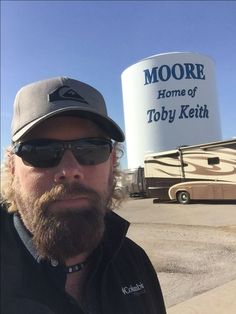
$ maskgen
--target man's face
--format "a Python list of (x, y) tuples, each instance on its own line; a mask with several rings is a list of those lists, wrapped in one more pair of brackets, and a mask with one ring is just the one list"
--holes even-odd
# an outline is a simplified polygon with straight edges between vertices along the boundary
[[(113, 151), (108, 160), (98, 165), (81, 165), (75, 158), (73, 154), (70, 150), (66, 150), (60, 162), (57, 166), (49, 168), (36, 168), (24, 163), (22, 159), (15, 155), (12, 170), (14, 178), (13, 187), (14, 187), (15, 199), (21, 217), (27, 229), (32, 233), (34, 242), (41, 255), (47, 258), (56, 258), (63, 261), (68, 258), (83, 253), (92, 251), (98, 244), (101, 240), (104, 230), (104, 218), (107, 203), (111, 197), (113, 177), (113, 167), (115, 159)], [(33, 130), (26, 139), (38, 139), (71, 140), (92, 137), (105, 137), (103, 131), (95, 124), (90, 121), (76, 117), (56, 117), (45, 121)]]

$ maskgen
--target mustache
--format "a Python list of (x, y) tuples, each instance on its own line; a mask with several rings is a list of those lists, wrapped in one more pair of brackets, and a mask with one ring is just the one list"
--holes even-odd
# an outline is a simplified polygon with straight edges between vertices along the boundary
[(36, 201), (35, 205), (41, 207), (41, 209), (45, 209), (45, 210), (54, 202), (58, 200), (62, 200), (70, 198), (73, 198), (81, 196), (86, 197), (94, 204), (96, 204), (101, 203), (101, 199), (100, 196), (95, 190), (80, 183), (75, 182), (75, 183), (70, 184), (66, 183), (63, 184), (59, 184), (55, 186), (50, 190), (46, 192)]

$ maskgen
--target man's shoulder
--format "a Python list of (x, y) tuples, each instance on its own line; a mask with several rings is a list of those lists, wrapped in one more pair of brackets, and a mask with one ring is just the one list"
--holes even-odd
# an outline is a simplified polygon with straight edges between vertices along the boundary
[(7, 210), (8, 206), (5, 202), (1, 201), (0, 202), (0, 217), (1, 221), (9, 218), (12, 216), (12, 213), (7, 213), (9, 212)]
[(134, 241), (128, 237), (126, 236), (124, 239), (123, 246), (126, 247), (128, 248), (126, 249), (133, 250), (135, 252), (140, 252), (138, 253), (143, 254), (144, 250), (141, 246)]
[(147, 270), (145, 271), (151, 270), (153, 273), (153, 266), (151, 261), (148, 255), (145, 250), (145, 248), (143, 248), (138, 244), (126, 236), (124, 239), (118, 255), (116, 260), (123, 260), (128, 266), (128, 264), (132, 264), (134, 268), (145, 269)]
[(12, 232), (13, 224), (13, 213), (9, 213), (7, 210), (8, 205), (0, 201), (0, 221), (1, 229), (0, 227), (1, 235), (1, 239), (5, 238), (5, 234), (6, 235)]

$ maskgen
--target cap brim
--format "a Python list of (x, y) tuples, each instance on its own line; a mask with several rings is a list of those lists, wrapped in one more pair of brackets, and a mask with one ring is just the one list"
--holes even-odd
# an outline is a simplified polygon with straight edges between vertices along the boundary
[(64, 108), (51, 112), (44, 116), (37, 119), (26, 125), (17, 132), (12, 136), (12, 141), (15, 142), (17, 141), (33, 129), (33, 128), (49, 118), (60, 115), (77, 115), (82, 118), (88, 119), (99, 125), (107, 134), (109, 136), (114, 140), (120, 142), (124, 142), (125, 138), (124, 134), (120, 127), (110, 118), (101, 114), (81, 108), (76, 109), (75, 107), (66, 107), (68, 108)]

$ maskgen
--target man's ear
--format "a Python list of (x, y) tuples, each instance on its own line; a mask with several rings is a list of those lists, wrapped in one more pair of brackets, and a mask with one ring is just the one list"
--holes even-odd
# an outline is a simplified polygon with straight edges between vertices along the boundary
[(15, 157), (13, 153), (9, 150), (7, 152), (7, 161), (10, 173), (13, 175), (14, 175), (15, 171), (15, 161), (14, 157)]
[(112, 164), (114, 167), (117, 163), (117, 158), (116, 151), (114, 148), (111, 153), (111, 158)]

